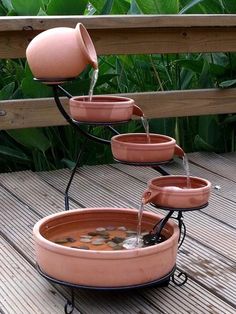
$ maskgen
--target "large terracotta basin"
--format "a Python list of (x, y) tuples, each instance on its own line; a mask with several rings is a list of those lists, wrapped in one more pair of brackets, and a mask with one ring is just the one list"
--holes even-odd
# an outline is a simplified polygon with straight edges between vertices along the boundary
[(135, 104), (134, 100), (129, 98), (124, 97), (100, 95), (98, 96), (93, 96), (91, 101), (89, 100), (89, 96), (79, 96), (71, 98), (69, 102), (70, 113), (72, 118), (75, 120), (83, 122), (93, 122), (104, 123), (126, 121), (130, 119), (133, 114), (139, 116), (143, 116), (142, 110), (137, 106)]
[[(172, 222), (168, 222), (163, 230), (163, 234), (168, 239), (161, 243), (147, 247), (128, 250), (105, 251), (77, 249), (57, 244), (48, 239), (56, 235), (68, 234), (72, 231), (100, 226), (107, 226), (111, 225), (118, 226), (123, 225), (135, 229), (137, 225), (137, 210), (133, 209), (119, 208), (86, 208), (58, 213), (49, 216), (40, 220), (34, 227), (33, 231), (35, 242), (37, 263), (44, 273), (56, 279), (75, 284), (96, 287), (124, 287), (152, 282), (169, 274), (175, 265), (176, 260), (179, 232), (178, 226)], [(151, 230), (153, 227), (163, 216), (154, 213), (144, 212), (143, 216), (142, 229)]]
[(138, 162), (142, 163), (155, 162), (159, 162), (168, 161), (172, 159), (174, 155), (183, 156), (184, 154), (183, 150), (177, 145), (175, 139), (168, 136), (156, 134), (150, 134), (150, 143), (148, 140), (146, 133), (128, 133), (126, 134), (117, 135), (112, 137), (111, 142), (112, 153), (115, 159), (126, 162)]
[(187, 188), (187, 176), (165, 176), (155, 178), (149, 181), (147, 190), (143, 193), (143, 198), (146, 203), (150, 202), (158, 206), (174, 208), (187, 209), (191, 209), (195, 208), (200, 207), (207, 204), (209, 199), (211, 187), (211, 183), (207, 180), (197, 177), (189, 177), (189, 187)]

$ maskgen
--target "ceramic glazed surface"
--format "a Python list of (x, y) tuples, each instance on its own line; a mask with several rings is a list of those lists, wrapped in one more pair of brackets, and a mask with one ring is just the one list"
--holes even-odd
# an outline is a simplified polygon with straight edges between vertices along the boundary
[(144, 192), (143, 197), (146, 203), (150, 202), (157, 205), (165, 207), (178, 208), (192, 208), (201, 206), (207, 204), (210, 196), (211, 183), (204, 179), (196, 177), (190, 177), (191, 188), (186, 188), (187, 184), (187, 176), (165, 176), (161, 177), (155, 178), (148, 182), (148, 189)]
[(78, 23), (75, 29), (66, 27), (53, 28), (45, 31), (36, 36), (30, 43), (27, 48), (26, 53), (27, 60), (34, 76), (39, 80), (71, 78), (78, 76), (89, 63), (95, 68), (98, 68), (96, 51), (88, 33), (84, 26), (80, 23)]
[[(54, 228), (59, 226), (63, 233), (73, 221), (78, 224), (78, 228), (95, 227), (103, 225), (113, 225), (118, 226), (122, 224), (135, 229), (137, 225), (137, 210), (122, 208), (90, 208), (63, 212), (46, 217), (41, 220), (35, 225), (33, 230), (35, 241), (37, 262), (42, 270), (48, 275), (56, 279), (80, 285), (87, 285), (97, 287), (119, 287), (145, 283), (161, 278), (170, 272), (176, 263), (176, 258), (178, 242), (179, 230), (176, 224), (172, 222), (168, 222), (163, 232), (167, 240), (157, 245), (129, 250), (113, 251), (80, 250), (59, 245), (47, 240), (47, 235), (53, 232)], [(163, 216), (152, 213), (145, 212), (143, 216), (143, 228), (150, 230)]]
[(111, 146), (113, 155), (117, 160), (129, 162), (158, 162), (171, 160), (175, 154), (183, 156), (184, 153), (180, 147), (176, 145), (176, 141), (172, 138), (164, 135), (154, 134), (150, 134), (150, 143), (147, 142), (147, 135), (144, 133), (130, 133), (113, 136), (111, 142)]
[(143, 114), (142, 110), (137, 106), (135, 105), (134, 100), (129, 98), (112, 96), (93, 96), (91, 101), (89, 101), (89, 96), (79, 96), (71, 98), (69, 102), (70, 112), (72, 118), (78, 121), (89, 122), (116, 122), (129, 120), (133, 114), (142, 116)]

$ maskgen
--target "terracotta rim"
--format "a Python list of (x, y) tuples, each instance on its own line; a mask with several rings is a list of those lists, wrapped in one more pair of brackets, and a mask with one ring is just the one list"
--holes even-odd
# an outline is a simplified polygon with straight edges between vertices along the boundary
[[(77, 31), (79, 28), (79, 30), (80, 31), (76, 32), (79, 39), (80, 46), (83, 51), (84, 54), (93, 68), (97, 69), (98, 68), (98, 64), (96, 51), (92, 41), (88, 32), (82, 23), (78, 23), (76, 26), (75, 30)], [(82, 41), (84, 45), (80, 45)]]
[[(137, 209), (119, 208), (88, 208), (84, 209), (79, 209), (70, 211), (66, 211), (50, 215), (38, 221), (33, 228), (33, 232), (35, 240), (39, 245), (44, 247), (47, 249), (57, 253), (66, 255), (71, 256), (80, 256), (80, 258), (107, 259), (126, 259), (133, 258), (139, 256), (153, 255), (156, 250), (158, 252), (166, 250), (173, 245), (173, 237), (178, 238), (179, 234), (179, 230), (177, 225), (173, 221), (169, 221), (168, 224), (173, 230), (171, 237), (160, 244), (143, 248), (139, 248), (132, 250), (106, 251), (88, 250), (80, 250), (67, 247), (54, 243), (48, 240), (41, 235), (40, 230), (46, 223), (51, 221), (58, 217), (58, 218), (62, 217), (66, 215), (71, 216), (76, 216), (79, 214), (88, 213), (92, 211), (96, 211), (109, 212), (113, 211), (118, 213), (123, 212), (137, 215), (138, 211)], [(164, 217), (162, 215), (156, 214), (150, 212), (144, 211), (143, 215), (143, 219), (145, 219), (145, 216), (156, 219), (158, 218), (162, 219)], [(94, 255), (96, 252), (96, 258)]]
[[(190, 183), (192, 179), (193, 180), (197, 181), (200, 183), (204, 183), (204, 186), (197, 187), (195, 188), (190, 188), (176, 191), (174, 190), (171, 191), (171, 195), (172, 194), (180, 195), (182, 193), (190, 193), (192, 194), (199, 193), (200, 189), (202, 191), (207, 191), (211, 188), (211, 184), (208, 180), (198, 177), (190, 176)], [(186, 180), (187, 177), (183, 175), (184, 176), (174, 175), (169, 175), (165, 177), (157, 177), (152, 179), (148, 182), (148, 186), (152, 189), (159, 190), (162, 192), (170, 193), (170, 190), (166, 191), (168, 190), (162, 189), (169, 186), (168, 185), (164, 186), (160, 186), (154, 183), (156, 182), (160, 182), (160, 181), (164, 182), (166, 181), (170, 183), (171, 185), (171, 179), (181, 179)]]
[(75, 106), (79, 104), (86, 104), (86, 108), (88, 106), (94, 107), (93, 106), (97, 107), (100, 106), (108, 106), (115, 107), (123, 109), (125, 108), (119, 106), (124, 105), (128, 105), (133, 106), (135, 101), (129, 98), (116, 96), (98, 95), (92, 97), (92, 101), (89, 101), (89, 96), (85, 95), (87, 96), (76, 96), (71, 98), (70, 101), (70, 105)]
[[(167, 140), (166, 142), (156, 143), (140, 143), (132, 142), (132, 139), (138, 136), (146, 138), (147, 137), (146, 133), (128, 133), (124, 134), (121, 134), (113, 136), (112, 139), (111, 139), (114, 144), (117, 144), (126, 146), (134, 148), (142, 148), (144, 147), (149, 149), (150, 148), (156, 148), (156, 147), (165, 149), (169, 147), (170, 146), (177, 144), (176, 143), (175, 139), (165, 135), (163, 135), (152, 133), (149, 134), (151, 139), (154, 138), (159, 138)], [(127, 138), (130, 137), (131, 139), (130, 141), (125, 141), (123, 140)]]

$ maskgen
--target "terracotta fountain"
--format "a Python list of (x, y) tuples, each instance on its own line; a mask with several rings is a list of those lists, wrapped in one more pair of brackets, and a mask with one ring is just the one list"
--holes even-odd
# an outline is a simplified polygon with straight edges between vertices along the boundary
[[(182, 243), (181, 232), (183, 227), (182, 212), (201, 208), (207, 205), (210, 193), (210, 183), (206, 180), (194, 177), (189, 177), (190, 186), (186, 185), (187, 176), (171, 176), (162, 169), (160, 165), (173, 159), (174, 155), (183, 158), (185, 154), (173, 138), (159, 134), (155, 134), (139, 133), (120, 134), (113, 128), (113, 124), (128, 122), (134, 114), (143, 118), (143, 112), (132, 99), (109, 95), (73, 97), (59, 85), (79, 75), (87, 65), (91, 65), (94, 69), (98, 68), (96, 51), (89, 35), (84, 26), (80, 23), (74, 28), (57, 28), (45, 31), (34, 38), (27, 48), (26, 54), (29, 65), (36, 79), (49, 85), (53, 88), (55, 102), (64, 118), (86, 138), (110, 145), (115, 160), (119, 162), (134, 165), (155, 166), (155, 169), (165, 176), (152, 179), (141, 197), (143, 205), (149, 202), (155, 206), (169, 211), (166, 216), (144, 211), (140, 221), (140, 210), (124, 208), (88, 208), (69, 211), (69, 200), (68, 193), (70, 185), (81, 158), (82, 147), (65, 193), (65, 211), (44, 218), (37, 222), (33, 230), (38, 268), (41, 275), (53, 282), (73, 287), (96, 289), (128, 289), (153, 285), (168, 285), (171, 278), (175, 282), (174, 276), (178, 246)], [(90, 239), (85, 237), (85, 233), (92, 237), (93, 230), (102, 226), (106, 236), (111, 224), (116, 231), (122, 226), (127, 230), (135, 230), (140, 222), (143, 234), (142, 245), (128, 250), (121, 246), (116, 249), (100, 249), (94, 244), (89, 247), (81, 246), (76, 237)], [(86, 124), (94, 126), (108, 127), (113, 134), (112, 140), (105, 140), (83, 130), (80, 124)], [(66, 112), (60, 101), (58, 90), (65, 94), (69, 99), (70, 115)], [(72, 291), (72, 301), (68, 300), (65, 309), (65, 313), (72, 313), (74, 305), (73, 289)], [(175, 211), (177, 224), (169, 219)]]

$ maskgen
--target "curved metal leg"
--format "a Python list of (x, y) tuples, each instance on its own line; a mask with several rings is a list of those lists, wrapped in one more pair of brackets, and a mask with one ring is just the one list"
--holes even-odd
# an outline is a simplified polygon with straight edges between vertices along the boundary
[(74, 302), (74, 290), (75, 289), (71, 288), (71, 300), (66, 299), (68, 300), (67, 301), (64, 307), (65, 314), (72, 314), (74, 310), (75, 307)]
[(88, 140), (86, 137), (82, 145), (78, 155), (76, 163), (72, 172), (68, 183), (65, 192), (65, 197), (64, 195), (65, 203), (65, 210), (69, 210), (69, 189), (71, 185), (73, 179), (77, 169), (81, 161), (84, 149), (86, 144)]
[(177, 280), (176, 279), (175, 275), (176, 276), (175, 272), (171, 277), (172, 281), (175, 285), (179, 287), (183, 285), (187, 282), (188, 278), (188, 275), (184, 272), (180, 271), (177, 275), (177, 278), (184, 277), (181, 280), (183, 281)]
[(143, 237), (143, 241), (145, 245), (150, 246), (148, 245), (153, 245), (157, 243), (161, 235), (162, 230), (169, 219), (172, 216), (173, 212), (171, 211), (169, 211), (169, 213), (155, 225), (150, 233), (144, 236)]

